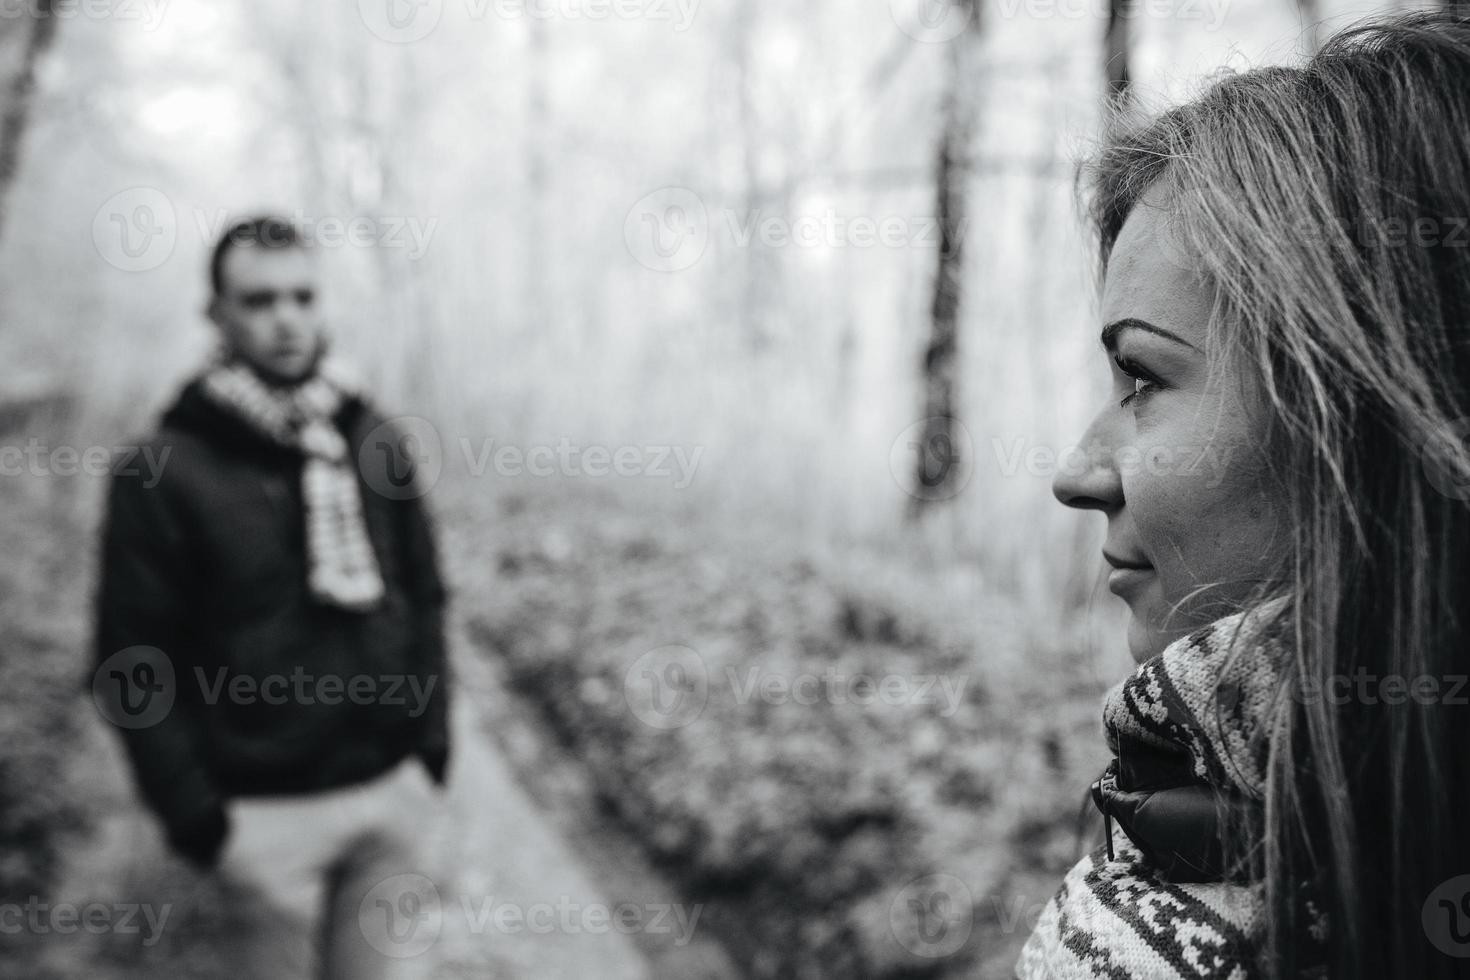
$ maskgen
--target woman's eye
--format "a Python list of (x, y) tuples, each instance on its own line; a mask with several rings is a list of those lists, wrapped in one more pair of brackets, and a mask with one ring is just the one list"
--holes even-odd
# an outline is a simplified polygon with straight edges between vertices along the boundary
[(1120, 371), (1135, 381), (1135, 390), (1120, 401), (1120, 407), (1125, 407), (1139, 399), (1146, 397), (1160, 389), (1161, 383), (1152, 375), (1136, 363), (1126, 358), (1115, 358), (1115, 363)]

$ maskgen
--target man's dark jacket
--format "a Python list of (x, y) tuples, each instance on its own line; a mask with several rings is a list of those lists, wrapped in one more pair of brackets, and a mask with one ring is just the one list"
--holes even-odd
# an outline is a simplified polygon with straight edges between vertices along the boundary
[[(146, 447), (162, 465), (156, 475), (135, 459), (114, 469), (102, 551), (95, 653), (99, 662), (129, 647), (148, 646), (164, 651), (173, 669), (176, 700), (162, 722), (122, 732), (143, 796), (158, 814), (176, 847), (200, 860), (210, 860), (225, 834), (222, 804), (234, 795), (307, 793), (366, 781), (415, 754), (441, 783), (448, 749), (443, 611), (445, 596), (428, 516), (414, 491), (400, 492), (410, 463), (381, 419), (359, 399), (348, 399), (334, 420), (347, 439), (358, 480), (366, 525), (385, 584), (385, 600), (369, 614), (322, 605), (308, 591), (300, 455), (270, 442), (203, 396), (196, 380), (185, 388)], [(231, 697), (229, 683), (241, 676), (254, 679), (254, 696)], [(409, 679), (431, 692), (425, 711)]]

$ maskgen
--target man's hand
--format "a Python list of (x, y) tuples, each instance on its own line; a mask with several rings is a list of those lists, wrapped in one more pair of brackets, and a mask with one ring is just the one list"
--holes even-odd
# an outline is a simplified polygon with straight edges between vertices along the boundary
[(445, 786), (446, 782), (448, 759), (448, 747), (442, 745), (421, 748), (418, 754), (435, 785), (441, 788)]

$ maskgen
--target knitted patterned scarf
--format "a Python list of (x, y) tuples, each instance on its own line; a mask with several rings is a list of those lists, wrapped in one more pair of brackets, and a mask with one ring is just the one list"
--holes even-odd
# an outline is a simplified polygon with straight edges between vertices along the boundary
[[(1176, 641), (1108, 692), (1103, 703), (1109, 745), (1117, 756), (1094, 788), (1094, 797), (1106, 814), (1115, 808), (1121, 824), (1107, 823), (1107, 842), (1075, 865), (1045, 908), (1016, 965), (1019, 980), (1223, 978), (1240, 980), (1257, 975), (1265, 927), (1264, 883), (1204, 870), (1204, 862), (1179, 861), (1171, 848), (1166, 855), (1139, 829), (1150, 806), (1148, 789), (1172, 788), (1171, 818), (1183, 811), (1188, 828), (1190, 792), (1207, 801), (1192, 808), (1201, 825), (1213, 829), (1217, 800), (1250, 815), (1262, 806), (1270, 744), (1283, 692), (1278, 679), (1290, 675), (1285, 645), (1265, 629), (1287, 598), (1279, 597), (1254, 609), (1222, 618)], [(1139, 820), (1131, 830), (1123, 820), (1125, 813)]]
[(346, 441), (332, 420), (347, 398), (357, 395), (357, 386), (344, 368), (324, 358), (309, 378), (289, 388), (274, 388), (264, 383), (252, 370), (237, 361), (222, 359), (203, 374), (200, 388), (210, 400), (271, 441), (304, 456), (302, 476), (309, 589), (320, 602), (354, 611), (367, 611), (377, 605), (384, 593), (384, 585), (364, 522), (358, 480)]

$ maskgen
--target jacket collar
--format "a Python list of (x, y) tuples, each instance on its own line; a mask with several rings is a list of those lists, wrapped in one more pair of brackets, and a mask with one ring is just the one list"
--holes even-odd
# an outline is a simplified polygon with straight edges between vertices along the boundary
[[(201, 377), (195, 377), (185, 385), (175, 401), (162, 415), (162, 427), (188, 432), (215, 446), (227, 449), (293, 455), (242, 420), (219, 406), (203, 392)], [(349, 395), (332, 418), (339, 431), (349, 432), (365, 406), (359, 397)]]

